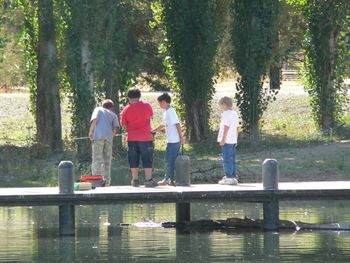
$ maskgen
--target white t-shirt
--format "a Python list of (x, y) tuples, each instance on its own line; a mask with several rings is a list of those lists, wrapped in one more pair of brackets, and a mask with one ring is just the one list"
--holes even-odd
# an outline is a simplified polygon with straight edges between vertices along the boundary
[(167, 143), (176, 143), (180, 142), (180, 137), (176, 127), (176, 124), (180, 123), (179, 119), (175, 111), (172, 107), (169, 107), (163, 114), (163, 123), (165, 126), (167, 141)]
[(227, 109), (229, 110), (226, 110), (222, 113), (221, 118), (220, 126), (218, 135), (217, 140), (219, 142), (222, 140), (224, 131), (224, 126), (228, 126), (229, 128), (225, 143), (230, 144), (237, 144), (237, 139), (238, 135), (237, 133), (237, 129), (239, 126), (239, 120), (237, 112), (231, 109)]

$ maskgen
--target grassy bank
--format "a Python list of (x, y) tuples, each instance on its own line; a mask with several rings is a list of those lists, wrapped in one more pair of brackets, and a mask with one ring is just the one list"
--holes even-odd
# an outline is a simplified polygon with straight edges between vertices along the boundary
[[(251, 149), (247, 140), (241, 133), (237, 152), (238, 170), (241, 182), (261, 182), (261, 164), (265, 158), (276, 158), (280, 163), (280, 181), (327, 180), (346, 180), (350, 178), (350, 120), (348, 116), (346, 124), (338, 135), (323, 137), (319, 132), (312, 119), (307, 96), (303, 94), (281, 94), (276, 101), (269, 106), (263, 117), (262, 128), (261, 146), (257, 149)], [(63, 129), (63, 136), (65, 140), (66, 150), (63, 154), (49, 156), (44, 160), (37, 160), (32, 158), (31, 149), (32, 138), (34, 133), (34, 120), (29, 111), (29, 94), (0, 94), (0, 169), (1, 187), (12, 186), (57, 185), (57, 166), (60, 160), (67, 159), (75, 161), (76, 177), (83, 174), (90, 174), (89, 164), (79, 164), (74, 157), (74, 151), (69, 133), (70, 129), (70, 115), (67, 101), (63, 105), (62, 115)], [(222, 176), (222, 162), (219, 148), (216, 142), (216, 133), (220, 116), (220, 112), (216, 102), (221, 95), (226, 94), (224, 89), (220, 94), (216, 95), (213, 101), (211, 121), (213, 132), (211, 137), (203, 143), (186, 145), (185, 150), (186, 154), (190, 155), (192, 162), (192, 182), (214, 182)], [(128, 185), (130, 178), (126, 152), (120, 149), (113, 158), (112, 171), (112, 180)], [(155, 139), (156, 148), (154, 168), (157, 179), (162, 178), (164, 167), (164, 152), (165, 148), (164, 135), (158, 134)], [(156, 102), (157, 93), (144, 93), (144, 99), (154, 104), (155, 114), (154, 125), (160, 122), (162, 113)]]

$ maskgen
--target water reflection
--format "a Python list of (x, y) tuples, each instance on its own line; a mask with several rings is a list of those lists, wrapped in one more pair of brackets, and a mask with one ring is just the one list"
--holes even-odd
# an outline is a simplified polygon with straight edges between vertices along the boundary
[[(257, 231), (238, 231), (234, 229), (220, 230), (182, 230), (158, 228), (141, 228), (133, 226), (120, 226), (120, 223), (131, 224), (142, 221), (162, 222), (175, 220), (175, 204), (159, 204), (151, 205), (80, 206), (76, 208), (76, 235), (72, 237), (58, 237), (58, 207), (33, 207), (0, 208), (0, 262), (156, 262), (326, 262), (350, 262), (350, 232), (320, 231), (297, 232), (283, 231), (278, 233)], [(285, 203), (280, 206), (281, 218), (297, 220), (312, 223), (335, 222), (350, 222), (347, 208), (350, 203), (342, 202), (306, 202), (302, 205), (298, 203)], [(258, 204), (195, 204), (191, 206), (192, 218), (196, 220), (209, 218), (218, 219), (224, 219), (230, 217), (244, 217), (261, 218), (262, 207)]]
[(264, 253), (264, 257), (271, 259), (271, 261), (276, 261), (278, 258), (279, 260), (280, 244), (280, 240), (279, 233), (273, 232), (265, 232), (263, 235), (263, 241)]

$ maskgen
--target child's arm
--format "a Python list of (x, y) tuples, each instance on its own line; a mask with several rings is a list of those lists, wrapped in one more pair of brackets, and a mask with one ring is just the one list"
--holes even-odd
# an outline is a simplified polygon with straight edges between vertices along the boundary
[(186, 143), (185, 139), (182, 134), (182, 131), (181, 126), (178, 122), (176, 125), (176, 128), (178, 132), (180, 139), (181, 144), (185, 144)]
[(118, 125), (117, 127), (113, 129), (113, 136), (116, 136), (118, 131)]
[(165, 127), (165, 125), (163, 124), (161, 124), (154, 129), (151, 131), (157, 132), (164, 129)]
[(223, 146), (226, 142), (226, 138), (229, 130), (229, 126), (224, 125), (223, 137), (222, 138), (220, 142), (220, 146)]

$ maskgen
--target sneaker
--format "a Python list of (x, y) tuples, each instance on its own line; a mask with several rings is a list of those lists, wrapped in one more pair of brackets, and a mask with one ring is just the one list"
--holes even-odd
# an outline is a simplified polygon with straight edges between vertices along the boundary
[(153, 179), (147, 180), (144, 182), (145, 187), (154, 187), (158, 186), (157, 182), (152, 178)]
[(169, 181), (168, 179), (164, 179), (162, 180), (157, 183), (159, 186), (163, 186), (168, 185)]
[(175, 187), (176, 186), (176, 182), (174, 180), (170, 180), (169, 182), (168, 180), (168, 185), (170, 186), (174, 186)]
[(235, 178), (227, 178), (226, 176), (222, 178), (223, 179), (219, 181), (218, 184), (225, 185), (237, 185), (238, 183), (237, 179)]
[(139, 179), (132, 179), (131, 181), (131, 185), (134, 187), (139, 187), (140, 186), (139, 181)]

